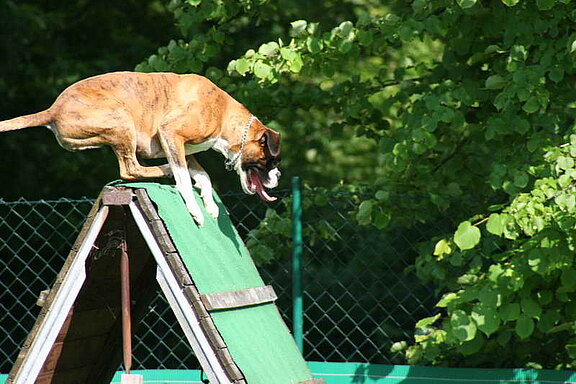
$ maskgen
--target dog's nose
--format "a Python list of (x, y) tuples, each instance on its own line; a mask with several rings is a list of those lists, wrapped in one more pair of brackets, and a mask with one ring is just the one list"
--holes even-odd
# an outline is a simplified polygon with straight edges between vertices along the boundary
[(273, 157), (275, 158), (269, 158), (267, 162), (267, 166), (270, 168), (274, 168), (275, 167), (279, 164), (280, 160), (278, 157)]

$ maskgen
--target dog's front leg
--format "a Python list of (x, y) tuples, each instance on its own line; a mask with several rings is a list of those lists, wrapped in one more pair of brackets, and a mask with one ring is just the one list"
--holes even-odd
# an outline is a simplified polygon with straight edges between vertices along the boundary
[(186, 166), (187, 163), (184, 148), (184, 143), (172, 137), (167, 137), (166, 133), (160, 134), (160, 141), (172, 172), (176, 183), (176, 187), (183, 199), (188, 210), (191, 214), (198, 225), (201, 226), (204, 224), (204, 216), (199, 205), (198, 204), (194, 195), (193, 187), (191, 178)]
[(204, 203), (206, 210), (212, 217), (216, 219), (219, 213), (219, 209), (213, 198), (213, 190), (210, 178), (207, 173), (194, 157), (191, 155), (187, 157), (188, 169), (190, 176), (195, 182), (194, 186), (200, 190), (200, 195)]

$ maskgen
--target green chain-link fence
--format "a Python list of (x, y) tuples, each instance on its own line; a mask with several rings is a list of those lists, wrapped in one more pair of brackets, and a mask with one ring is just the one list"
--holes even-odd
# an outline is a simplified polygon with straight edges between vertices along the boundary
[[(313, 361), (353, 361), (396, 364), (403, 362), (401, 355), (389, 352), (393, 341), (411, 339), (416, 320), (430, 315), (434, 305), (434, 297), (432, 289), (420, 283), (410, 268), (416, 256), (416, 245), (447, 228), (429, 226), (410, 230), (395, 228), (379, 231), (373, 228), (358, 226), (352, 213), (362, 197), (356, 194), (334, 194), (312, 195), (308, 191), (304, 196), (303, 231), (305, 245), (303, 254), (304, 344), (305, 359)], [(72, 200), (63, 199), (51, 201), (30, 201), (0, 202), (0, 373), (8, 373), (40, 309), (35, 303), (40, 292), (51, 286), (93, 202), (89, 199)], [(274, 286), (279, 298), (277, 303), (288, 325), (292, 326), (291, 271), (291, 247), (289, 207), (290, 193), (286, 191), (279, 194), (285, 198), (273, 204), (265, 204), (252, 196), (230, 194), (222, 196), (237, 227), (256, 260), (265, 281)], [(136, 334), (133, 369), (196, 368), (198, 364), (163, 296), (159, 294), (153, 301)], [(317, 204), (310, 206), (306, 202), (313, 198)]]

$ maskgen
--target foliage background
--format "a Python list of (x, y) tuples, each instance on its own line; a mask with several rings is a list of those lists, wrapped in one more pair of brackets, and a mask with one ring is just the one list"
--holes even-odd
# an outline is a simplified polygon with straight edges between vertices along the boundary
[[(72, 81), (93, 73), (135, 67), (140, 71), (201, 72), (242, 102), (267, 124), (283, 133), (284, 174), (300, 174), (310, 187), (366, 192), (353, 214), (359, 224), (379, 229), (424, 227), (444, 216), (461, 223), (453, 231), (423, 243), (415, 267), (423, 281), (433, 283), (441, 296), (437, 315), (418, 322), (414, 340), (398, 341), (392, 348), (405, 351), (409, 363), (461, 366), (497, 366), (572, 367), (576, 345), (573, 335), (576, 313), (572, 298), (576, 288), (576, 269), (574, 265), (574, 191), (576, 144), (574, 137), (574, 70), (576, 6), (569, 0), (474, 0), (352, 1), (182, 0), (89, 6), (80, 1), (69, 9), (55, 2), (49, 7), (4, 1), (8, 10), (2, 34), (3, 68), (0, 83), (3, 96), (1, 112), (7, 116), (32, 111)], [(45, 133), (7, 133), (0, 143), (7, 160), (1, 164), (5, 197), (95, 194), (102, 182), (114, 177), (111, 153), (66, 157)], [(201, 159), (222, 189), (238, 188), (222, 176), (221, 160), (209, 153)], [(67, 11), (73, 7), (86, 10), (84, 20)], [(279, 244), (270, 240), (268, 254)]]

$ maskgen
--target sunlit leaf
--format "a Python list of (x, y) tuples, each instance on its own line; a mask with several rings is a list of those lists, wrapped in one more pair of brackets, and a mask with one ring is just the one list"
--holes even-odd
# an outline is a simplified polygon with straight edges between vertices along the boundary
[(481, 236), (480, 230), (475, 226), (472, 225), (469, 221), (465, 221), (460, 224), (454, 236), (454, 241), (458, 247), (462, 250), (466, 250), (471, 249), (479, 243)]
[(452, 314), (450, 318), (450, 324), (452, 328), (453, 333), (459, 340), (464, 341), (468, 341), (473, 340), (476, 335), (477, 329), (476, 323), (472, 319), (472, 317), (467, 314), (462, 310), (455, 310)]

